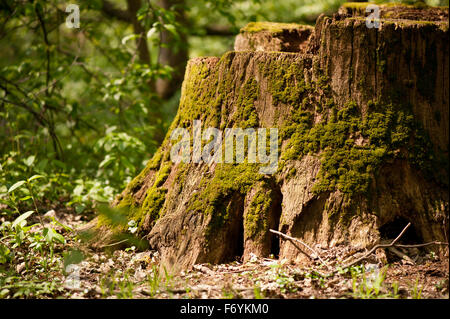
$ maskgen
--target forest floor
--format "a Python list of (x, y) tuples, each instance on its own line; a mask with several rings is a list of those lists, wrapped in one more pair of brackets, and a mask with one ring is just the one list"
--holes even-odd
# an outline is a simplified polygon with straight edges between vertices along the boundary
[[(111, 250), (93, 251), (85, 245), (76, 236), (76, 232), (62, 225), (75, 229), (86, 223), (90, 217), (78, 215), (63, 211), (53, 212), (44, 217), (44, 222), (35, 224), (30, 232), (39, 232), (41, 228), (52, 224), (54, 229), (65, 236), (65, 243), (55, 246), (51, 261), (42, 266), (42, 254), (28, 247), (19, 248), (7, 271), (0, 271), (0, 297), (7, 298), (187, 298), (350, 298), (449, 298), (449, 268), (448, 255), (444, 258), (416, 249), (415, 263), (388, 255), (389, 264), (380, 267), (374, 260), (344, 269), (334, 268), (334, 274), (326, 275), (331, 271), (319, 265), (311, 267), (301, 267), (286, 260), (253, 257), (246, 263), (236, 261), (226, 264), (215, 265), (205, 264), (196, 265), (190, 270), (173, 276), (160, 269), (158, 251), (137, 252), (131, 247), (124, 250)], [(84, 256), (71, 268), (64, 268), (67, 251), (76, 246)], [(324, 251), (322, 257), (331, 263), (336, 256), (349, 254), (346, 248), (340, 248), (333, 251)]]
[(448, 289), (448, 261), (428, 261), (420, 265), (405, 265), (398, 261), (384, 268), (364, 270), (362, 266), (350, 271), (340, 273), (329, 278), (320, 274), (320, 270), (301, 268), (279, 260), (271, 259), (256, 259), (246, 263), (232, 262), (234, 263), (216, 265), (204, 264), (195, 265), (192, 270), (184, 272), (177, 276), (172, 276), (159, 272), (156, 252), (135, 253), (116, 250), (112, 255), (96, 254), (80, 264), (81, 287), (73, 291), (71, 298), (226, 298), (258, 298), (370, 298), (449, 298)]

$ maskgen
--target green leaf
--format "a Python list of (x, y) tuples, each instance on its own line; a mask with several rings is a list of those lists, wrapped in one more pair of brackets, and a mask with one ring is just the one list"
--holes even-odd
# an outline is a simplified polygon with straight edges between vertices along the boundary
[(166, 24), (165, 23), (164, 28), (175, 36), (177, 37), (178, 35), (177, 31), (175, 26), (171, 24)]
[(125, 157), (121, 157), (122, 162), (125, 166), (126, 167), (132, 172), (134, 172), (135, 168), (133, 164), (128, 160), (129, 159)]
[(22, 181), (24, 180), (20, 181), (16, 183), (9, 188), (8, 193), (11, 193), (12, 192), (26, 183), (26, 181)]
[(0, 292), (0, 298), (4, 298), (9, 294), (10, 290), (5, 288), (6, 289), (2, 289)]
[(64, 236), (63, 236), (55, 231), (53, 229), (54, 235), (54, 239), (60, 243), (63, 244), (65, 243), (65, 239)]
[(42, 232), (44, 239), (49, 243), (51, 243), (52, 239), (52, 235), (50, 230), (48, 229), (50, 228), (44, 228)]
[(157, 32), (157, 28), (153, 27), (147, 32), (147, 38), (149, 38), (149, 39), (153, 37), (156, 33)]
[(73, 230), (72, 228), (68, 226), (63, 224), (57, 220), (56, 219), (56, 218), (52, 216), (51, 218), (53, 222), (57, 225), (61, 227), (65, 230), (69, 232), (72, 232)]
[(73, 195), (76, 196), (81, 196), (84, 190), (84, 186), (82, 185), (78, 185), (74, 188), (73, 193)]
[(18, 225), (22, 223), (21, 222), (25, 220), (35, 212), (33, 211), (28, 211), (16, 218), (12, 224), (12, 228), (14, 228)]
[(26, 164), (25, 165), (29, 167), (32, 166), (35, 160), (35, 156), (33, 155), (31, 156), (30, 156), (26, 159), (25, 159), (22, 161)]
[(9, 205), (7, 206), (11, 205), (11, 202), (8, 201), (0, 198), (0, 204)]
[(80, 204), (76, 204), (75, 206), (75, 210), (78, 214), (82, 213), (85, 209), (86, 207), (84, 205)]
[(65, 242), (65, 240), (63, 236), (55, 231), (53, 228), (44, 228), (43, 233), (44, 239), (48, 242), (46, 243), (51, 243), (55, 241), (64, 244)]
[(106, 155), (103, 161), (99, 164), (99, 168), (107, 167), (108, 165), (114, 161), (115, 161), (116, 158), (114, 156)]
[(136, 34), (133, 34), (126, 36), (122, 39), (121, 43), (124, 45), (127, 44), (125, 43), (129, 41), (129, 40), (137, 38), (139, 36)]
[(9, 261), (10, 257), (10, 249), (4, 245), (2, 244), (0, 244), (0, 264), (3, 264)]
[(45, 178), (44, 176), (40, 175), (33, 175), (32, 177), (28, 179), (28, 182), (30, 182), (37, 179), (44, 178)]

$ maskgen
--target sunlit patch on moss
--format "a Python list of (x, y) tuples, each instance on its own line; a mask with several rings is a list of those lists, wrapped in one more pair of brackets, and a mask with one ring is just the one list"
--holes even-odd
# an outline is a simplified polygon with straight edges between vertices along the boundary
[(282, 33), (285, 30), (297, 29), (308, 28), (312, 28), (312, 27), (304, 25), (293, 23), (283, 23), (263, 22), (251, 22), (241, 29), (241, 32), (255, 33), (260, 32), (268, 32), (274, 34)]

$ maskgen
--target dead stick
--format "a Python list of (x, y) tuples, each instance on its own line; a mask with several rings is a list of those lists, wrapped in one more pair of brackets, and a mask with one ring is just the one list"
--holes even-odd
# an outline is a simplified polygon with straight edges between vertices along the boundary
[(271, 232), (280, 236), (290, 241), (297, 249), (305, 254), (312, 260), (314, 260), (311, 255), (310, 255), (306, 253), (295, 244), (295, 242), (297, 242), (301, 244), (307, 248), (315, 254), (321, 262), (321, 263), (327, 267), (327, 269), (330, 269), (330, 267), (320, 256), (317, 252), (302, 241), (298, 239), (287, 235), (278, 231), (277, 231), (270, 229), (270, 233)]
[(402, 244), (397, 244), (393, 245), (396, 247), (405, 248), (416, 248), (423, 247), (431, 245), (446, 245), (448, 246), (449, 244), (445, 242), (433, 241), (434, 242), (430, 242), (421, 244), (412, 244), (408, 245)]
[(353, 262), (344, 266), (343, 268), (347, 268), (365, 259), (375, 251), (376, 249), (381, 248), (386, 248), (394, 246), (396, 242), (400, 239), (411, 224), (410, 222), (409, 222), (397, 237), (389, 244), (378, 244), (373, 247), (370, 251), (363, 256), (359, 258)]

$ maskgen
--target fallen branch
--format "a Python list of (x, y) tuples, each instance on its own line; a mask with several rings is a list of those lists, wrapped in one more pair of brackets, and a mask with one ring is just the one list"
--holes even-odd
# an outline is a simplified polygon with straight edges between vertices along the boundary
[(448, 246), (449, 244), (445, 242), (433, 241), (434, 242), (430, 242), (421, 244), (412, 244), (408, 245), (402, 244), (395, 244), (395, 247), (406, 248), (416, 248), (423, 247), (431, 245), (446, 245)]
[[(449, 245), (445, 242), (434, 241), (426, 243), (420, 244), (397, 244), (397, 243), (411, 225), (410, 221), (400, 233), (392, 242), (385, 244), (378, 244), (373, 247), (365, 254), (361, 257), (350, 263), (343, 266), (342, 269), (350, 267), (358, 263), (367, 258), (374, 252), (379, 248), (389, 248), (390, 251), (400, 256), (409, 262), (414, 264), (414, 262), (411, 258), (395, 249), (394, 247), (403, 248), (414, 248), (423, 247), (431, 245)], [(322, 263), (324, 265), (330, 270), (330, 267), (324, 260), (320, 258), (319, 254), (305, 243), (298, 239), (287, 235), (283, 233), (270, 229), (270, 233), (271, 232), (278, 235), (283, 238), (288, 240), (300, 251), (306, 255), (312, 260), (315, 259), (295, 244), (297, 242), (301, 244), (307, 248), (315, 254)], [(335, 270), (328, 274), (324, 274), (323, 276), (328, 277), (338, 272), (338, 270)], [(348, 258), (355, 254), (354, 253), (353, 253), (344, 260), (350, 259)]]
[(331, 269), (329, 265), (323, 260), (317, 252), (302, 241), (296, 238), (287, 235), (278, 231), (270, 229), (270, 233), (271, 232), (278, 235), (283, 238), (288, 240), (300, 251), (306, 255), (312, 260), (314, 260), (314, 258), (310, 255), (305, 252), (294, 243), (297, 242), (301, 244), (305, 247), (307, 248), (315, 254), (320, 261), (327, 269)]
[(358, 263), (363, 260), (370, 256), (376, 249), (380, 248), (384, 248), (393, 247), (396, 243), (403, 235), (410, 226), (412, 224), (409, 222), (397, 237), (389, 244), (378, 244), (373, 247), (370, 251), (363, 256), (352, 262), (351, 263), (344, 266), (343, 267), (343, 268), (347, 268), (350, 267), (355, 264)]

